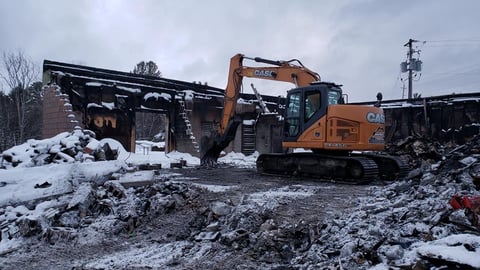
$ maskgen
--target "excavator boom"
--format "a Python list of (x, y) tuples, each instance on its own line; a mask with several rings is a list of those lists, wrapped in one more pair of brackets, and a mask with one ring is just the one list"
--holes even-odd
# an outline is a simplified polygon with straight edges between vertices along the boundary
[[(316, 73), (303, 66), (300, 61), (296, 60), (284, 61), (277, 61), (265, 59), (258, 57), (252, 58), (246, 57), (240, 53), (231, 58), (230, 63), (229, 75), (224, 97), (225, 99), (223, 112), (219, 132), (220, 135), (225, 134), (230, 122), (234, 116), (237, 102), (240, 93), (242, 82), (244, 77), (255, 78), (267, 80), (290, 82), (292, 83), (297, 87), (302, 86), (306, 86), (315, 81), (320, 81), (320, 76)], [(274, 65), (274, 67), (249, 67), (243, 65), (243, 59), (248, 59), (253, 60), (256, 62)], [(299, 65), (292, 64), (297, 61)]]
[[(269, 80), (289, 82), (293, 84), (297, 87), (302, 86), (306, 86), (315, 81), (320, 81), (320, 76), (307, 68), (299, 61), (295, 59), (287, 61), (270, 60), (258, 57), (253, 58), (247, 57), (242, 54), (235, 54), (230, 61), (229, 74), (224, 96), (224, 106), (220, 123), (217, 131), (209, 137), (202, 138), (201, 143), (201, 164), (207, 166), (215, 164), (220, 154), (234, 138), (235, 133), (237, 128), (240, 123), (236, 116), (236, 108), (242, 84), (243, 78), (246, 77)], [(263, 67), (251, 67), (242, 65), (244, 59), (252, 60), (258, 63), (265, 63), (273, 66)]]

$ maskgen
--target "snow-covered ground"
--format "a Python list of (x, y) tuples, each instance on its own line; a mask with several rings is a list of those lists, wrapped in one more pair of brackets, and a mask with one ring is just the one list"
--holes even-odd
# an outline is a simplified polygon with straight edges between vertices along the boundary
[[(13, 156), (13, 162), (8, 162), (2, 158), (0, 165), (4, 166), (6, 170), (0, 170), (0, 182), (1, 186), (0, 201), (0, 207), (66, 193), (73, 191), (73, 185), (78, 185), (78, 180), (82, 179), (97, 182), (105, 182), (109, 176), (115, 173), (123, 173), (130, 167), (144, 164), (161, 165), (161, 168), (170, 168), (170, 164), (186, 161), (187, 166), (198, 166), (200, 162), (199, 158), (186, 153), (174, 152), (169, 153), (153, 151), (150, 148), (158, 143), (149, 144), (149, 150), (145, 151), (142, 147), (137, 147), (136, 153), (127, 152), (119, 142), (112, 139), (104, 139), (99, 142), (87, 133), (77, 130), (71, 133), (65, 132), (49, 139), (39, 140), (30, 140), (26, 143), (4, 151), (2, 155)], [(90, 154), (83, 152), (80, 141), (84, 141), (85, 147), (93, 149), (99, 149), (107, 142), (113, 150), (118, 150), (118, 159), (111, 161), (100, 161), (92, 162)], [(250, 168), (255, 167), (255, 163), (258, 153), (248, 156), (233, 152), (219, 158), (218, 162), (242, 168)], [(47, 164), (44, 160), (47, 154), (57, 154), (62, 153), (62, 159)], [(81, 148), (74, 157), (66, 156), (61, 150), (76, 148)], [(14, 166), (14, 162), (19, 164)], [(42, 184), (47, 188), (42, 188)]]
[[(466, 173), (451, 174), (447, 173), (435, 175), (427, 170), (418, 179), (404, 180), (371, 189), (370, 196), (356, 198), (358, 206), (346, 213), (337, 213), (305, 251), (295, 253), (289, 262), (292, 266), (309, 269), (325, 265), (326, 257), (325, 252), (332, 249), (339, 249), (338, 259), (333, 260), (348, 266), (356, 265), (363, 269), (397, 269), (403, 265), (413, 265), (421, 259), (444, 261), (473, 269), (480, 269), (480, 232), (473, 230), (460, 231), (455, 224), (460, 223), (468, 225), (468, 220), (461, 210), (446, 218), (457, 223), (445, 222), (443, 214), (452, 209), (448, 204), (449, 198), (455, 194), (477, 195), (470, 176)], [(78, 198), (89, 197), (90, 186), (81, 185), (85, 183), (104, 184), (112, 179), (130, 181), (150, 179), (154, 177), (168, 177), (167, 173), (154, 176), (152, 171), (132, 171), (133, 167), (144, 164), (161, 164), (162, 168), (170, 168), (170, 163), (177, 163), (183, 160), (191, 167), (200, 165), (199, 159), (188, 154), (176, 152), (169, 153), (150, 151), (140, 148), (137, 153), (130, 153), (124, 150), (118, 142), (110, 139), (97, 141), (87, 133), (78, 130), (71, 133), (64, 133), (47, 140), (32, 140), (4, 152), (0, 172), (0, 226), (2, 233), (0, 244), (0, 257), (25, 244), (23, 237), (12, 237), (22, 221), (18, 218), (29, 219), (44, 218), (56, 214), (53, 209), (70, 205)], [(183, 240), (165, 244), (143, 245), (128, 251), (122, 251), (86, 264), (88, 269), (115, 269), (127, 266), (151, 267), (173, 264), (187, 251), (193, 259), (207, 255), (213, 244), (209, 242), (202, 245)], [(244, 214), (255, 209), (273, 209), (297, 200), (305, 200), (319, 192), (327, 192), (310, 185), (285, 185), (284, 187), (251, 193), (241, 200), (247, 207), (218, 204), (210, 208), (219, 216)], [(248, 156), (238, 153), (228, 153), (218, 161), (237, 168), (254, 168), (258, 153)], [(117, 160), (93, 161), (92, 154), (87, 152), (101, 148), (105, 143), (118, 152)], [(239, 187), (233, 186), (190, 183), (190, 185), (213, 192), (225, 192)], [(477, 163), (477, 155), (467, 157), (470, 168)], [(101, 226), (113, 225), (113, 221), (106, 219)], [(203, 232), (197, 237), (209, 237), (209, 233)], [(84, 242), (96, 235), (92, 232), (91, 237), (84, 237)], [(169, 174), (182, 175), (179, 170)], [(78, 191), (86, 187), (85, 195)], [(220, 231), (228, 238), (229, 232)], [(256, 234), (261, 238), (265, 234)], [(133, 193), (130, 189), (124, 192)], [(64, 153), (72, 153), (69, 157)]]

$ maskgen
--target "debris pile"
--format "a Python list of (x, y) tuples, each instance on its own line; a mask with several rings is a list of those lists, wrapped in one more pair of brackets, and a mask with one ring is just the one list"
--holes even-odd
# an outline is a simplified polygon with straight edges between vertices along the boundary
[[(30, 139), (26, 143), (11, 148), (3, 152), (1, 158), (0, 168), (25, 167), (41, 166), (46, 164), (55, 163), (68, 163), (88, 161), (94, 161), (115, 160), (118, 155), (118, 149), (121, 144), (111, 139), (99, 141), (95, 139), (95, 134), (91, 131), (78, 129), (72, 132), (63, 132), (52, 138), (41, 140)], [(116, 149), (112, 149), (110, 145), (112, 141)]]
[[(425, 242), (439, 239), (465, 231), (465, 226), (471, 227), (467, 218), (460, 212), (452, 212), (448, 204), (453, 194), (462, 193), (476, 193), (475, 188), (471, 182), (471, 178), (465, 177), (460, 181), (448, 176), (439, 177), (427, 172), (421, 179), (400, 181), (384, 187), (378, 187), (372, 188), (371, 196), (358, 200), (359, 207), (334, 219), (330, 222), (325, 224), (320, 237), (315, 240), (313, 247), (314, 253), (329, 254), (330, 259), (339, 256), (345, 269), (352, 269), (360, 267), (370, 267), (374, 265), (381, 264), (399, 268), (410, 267), (419, 262), (416, 253)], [(311, 256), (306, 257), (299, 257), (298, 263), (304, 267), (327, 267), (332, 261), (327, 259), (321, 264), (312, 264)], [(480, 249), (472, 252), (471, 257), (480, 256)], [(433, 263), (426, 258), (427, 262), (421, 262), (425, 264)]]
[[(301, 188), (294, 186), (287, 186), (281, 189), (271, 190), (266, 193), (253, 193), (237, 200), (221, 201), (212, 202), (201, 214), (203, 226), (197, 231), (193, 231), (193, 241), (215, 241), (221, 244), (224, 253), (238, 252), (242, 254), (248, 254), (249, 258), (259, 264), (279, 267), (289, 265), (292, 258), (297, 254), (307, 251), (313, 240), (318, 235), (319, 229), (316, 224), (310, 224), (304, 221), (290, 222), (278, 218), (278, 213), (275, 209), (280, 205), (286, 205), (297, 199), (302, 199), (312, 195), (315, 190)], [(263, 197), (262, 201), (257, 201), (256, 197)], [(243, 261), (244, 266), (248, 267), (247, 263)]]
[[(293, 266), (300, 269), (328, 269), (333, 266), (345, 269), (368, 269), (375, 266), (379, 269), (412, 269), (429, 269), (433, 267), (455, 267), (459, 269), (477, 269), (480, 264), (480, 236), (480, 228), (475, 226), (475, 219), (468, 217), (468, 212), (456, 211), (448, 204), (454, 194), (479, 194), (472, 175), (479, 175), (478, 151), (480, 146), (480, 136), (460, 149), (449, 151), (432, 164), (431, 156), (421, 158), (421, 175), (389, 184), (382, 187), (372, 187), (369, 196), (357, 199), (358, 207), (351, 209), (346, 213), (339, 213), (330, 220), (307, 222), (303, 220), (278, 223), (277, 218), (279, 214), (274, 207), (264, 207), (246, 200), (239, 203), (217, 202), (202, 214), (205, 227), (193, 237), (197, 241), (215, 241), (221, 243), (227, 249), (239, 251), (260, 264), (279, 267)], [(457, 253), (450, 256), (444, 256), (444, 249), (456, 249)], [(419, 143), (412, 143), (418, 147)]]
[[(381, 187), (371, 187), (370, 196), (357, 199), (358, 207), (351, 209), (346, 213), (338, 213), (333, 219), (314, 222), (300, 220), (292, 222), (278, 222), (276, 207), (265, 207), (247, 199), (239, 202), (214, 202), (201, 214), (203, 227), (197, 232), (193, 232), (193, 241), (207, 241), (221, 243), (223, 250), (233, 250), (244, 254), (248, 254), (249, 258), (264, 266), (287, 267), (293, 266), (302, 269), (326, 269), (333, 266), (345, 269), (367, 269), (375, 266), (379, 269), (390, 269), (394, 267), (400, 269), (428, 269), (434, 267), (453, 267), (459, 269), (478, 269), (480, 261), (480, 228), (476, 226), (477, 216), (471, 216), (468, 211), (457, 211), (448, 204), (455, 194), (478, 195), (476, 178), (480, 173), (479, 159), (480, 147), (480, 136), (476, 136), (470, 141), (460, 147), (440, 145), (436, 142), (421, 138), (411, 138), (401, 145), (405, 150), (404, 155), (408, 154), (420, 173), (409, 178)], [(445, 257), (444, 251), (454, 248), (457, 252)], [(479, 209), (475, 208), (474, 214), (478, 215)], [(245, 267), (250, 266), (244, 262)]]
[[(0, 242), (22, 237), (26, 238), (36, 236), (52, 244), (61, 241), (77, 241), (85, 235), (89, 238), (93, 236), (85, 232), (102, 228), (102, 233), (117, 235), (121, 233), (129, 234), (135, 231), (141, 224), (145, 224), (166, 214), (172, 214), (177, 210), (199, 202), (193, 202), (198, 196), (195, 190), (182, 183), (162, 182), (146, 187), (132, 188), (126, 189), (116, 180), (110, 180), (99, 186), (89, 182), (80, 183), (73, 194), (68, 194), (53, 200), (46, 200), (38, 204), (10, 206), (0, 209), (0, 224), (2, 232)], [(180, 237), (180, 233), (169, 233), (173, 236)], [(189, 236), (188, 230), (182, 238)]]
[[(288, 269), (430, 269), (434, 268), (457, 269), (480, 269), (480, 229), (478, 225), (480, 206), (478, 179), (480, 175), (480, 134), (462, 145), (441, 145), (425, 138), (410, 138), (396, 145), (396, 152), (409, 157), (417, 172), (404, 179), (389, 183), (379, 181), (367, 188), (368, 196), (343, 198), (353, 207), (338, 209), (323, 216), (318, 215), (319, 209), (338, 186), (293, 183), (288, 179), (276, 179), (248, 188), (254, 181), (243, 186), (241, 179), (229, 182), (235, 186), (216, 186), (215, 192), (196, 182), (189, 183), (176, 168), (162, 170), (149, 174), (151, 178), (138, 184), (133, 177), (148, 175), (140, 172), (117, 172), (107, 181), (93, 181), (89, 178), (78, 179), (70, 193), (0, 208), (1, 243), (20, 239), (52, 245), (90, 247), (129, 242), (118, 253), (106, 252), (89, 259), (77, 258), (67, 263), (79, 269), (115, 269), (129, 267), (141, 269), (152, 267), (205, 268)], [(1, 256), (16, 249), (0, 250)], [(226, 173), (229, 177), (236, 178), (233, 170)], [(91, 145), (92, 139), (83, 146)], [(13, 267), (14, 258), (9, 265)]]
[[(379, 265), (387, 269), (391, 267), (405, 268), (422, 265), (428, 268), (435, 266), (454, 267), (458, 269), (477, 269), (480, 264), (480, 238), (475, 236), (480, 234), (480, 227), (475, 225), (479, 208), (472, 211), (455, 211), (449, 204), (453, 196), (478, 196), (478, 177), (480, 173), (480, 135), (476, 135), (469, 142), (457, 147), (445, 147), (424, 138), (410, 138), (397, 145), (397, 153), (409, 155), (410, 159), (417, 164), (418, 173), (407, 179), (393, 183), (384, 187), (372, 187), (370, 196), (358, 200), (359, 207), (328, 222), (322, 226), (321, 236), (315, 239), (306, 256), (298, 256), (293, 261), (302, 267), (328, 267), (334, 258), (340, 258), (340, 263), (346, 269)], [(440, 247), (436, 243), (449, 246), (464, 246), (461, 256), (444, 256)], [(469, 237), (455, 237), (459, 234), (468, 234)], [(318, 258), (319, 253), (324, 255), (323, 261)], [(456, 239), (454, 244), (444, 244), (452, 242), (448, 239)]]
[(458, 175), (465, 170), (469, 172), (474, 181), (478, 181), (480, 176), (472, 172), (478, 171), (477, 166), (479, 166), (478, 161), (480, 154), (480, 135), (475, 135), (462, 145), (458, 145), (451, 143), (442, 144), (426, 137), (417, 137), (411, 136), (395, 144), (388, 147), (388, 151), (393, 154), (402, 156), (406, 159), (410, 161), (411, 167), (415, 169), (410, 173), (408, 178), (418, 178), (422, 176), (424, 172), (432, 171), (435, 175), (443, 175), (450, 174), (454, 176)]

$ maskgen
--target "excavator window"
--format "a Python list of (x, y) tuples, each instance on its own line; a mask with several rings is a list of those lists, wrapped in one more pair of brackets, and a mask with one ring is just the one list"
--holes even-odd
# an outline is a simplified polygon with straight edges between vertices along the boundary
[(344, 104), (345, 102), (342, 96), (342, 94), (341, 92), (337, 90), (329, 89), (328, 94), (328, 104), (331, 105), (340, 104)]
[(305, 112), (304, 121), (306, 122), (320, 109), (321, 103), (321, 93), (316, 91), (314, 92), (306, 92), (305, 95)]
[(285, 132), (287, 136), (292, 137), (298, 135), (300, 128), (300, 113), (301, 101), (302, 93), (295, 93), (291, 95), (290, 95), (287, 106), (287, 112), (285, 122), (286, 123), (285, 128)]

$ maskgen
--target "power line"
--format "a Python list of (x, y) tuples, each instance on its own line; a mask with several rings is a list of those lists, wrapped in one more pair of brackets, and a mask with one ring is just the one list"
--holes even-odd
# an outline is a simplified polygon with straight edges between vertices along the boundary
[(479, 75), (480, 67), (478, 68), (466, 70), (450, 70), (443, 72), (429, 72), (427, 75), (430, 77), (436, 78), (437, 77), (442, 77), (456, 75)]
[[(467, 83), (463, 80), (469, 77), (469, 81), (472, 81), (472, 76), (478, 76), (480, 70), (480, 66), (477, 62), (473, 64), (464, 66), (458, 66), (450, 69), (443, 72), (435, 72), (437, 73), (429, 72), (424, 78), (424, 83), (428, 83), (436, 81), (443, 81), (456, 82), (462, 84)], [(422, 46), (426, 45), (430, 47), (449, 47), (472, 46), (476, 46), (480, 45), (480, 39), (474, 38), (469, 38), (465, 39), (455, 39), (433, 40), (426, 40), (422, 42)], [(465, 78), (463, 79), (459, 77), (461, 77)]]
[[(475, 82), (479, 81), (478, 76), (477, 74), (447, 74), (443, 76), (430, 76), (426, 73), (423, 80), (423, 83), (427, 84), (431, 83), (435, 83), (438, 85), (442, 82), (449, 82), (461, 85), (468, 83)], [(465, 81), (465, 79), (467, 79), (470, 81)]]
[(448, 39), (446, 40), (426, 40), (422, 42), (426, 42), (433, 43), (450, 42), (476, 42), (480, 43), (480, 39)]
[(401, 78), (401, 71), (399, 71), (399, 72), (396, 79), (394, 84), (393, 89), (396, 89), (397, 85)]
[[(390, 92), (396, 93), (398, 82), (401, 81), (402, 77), (401, 79), (401, 71), (399, 71), (399, 72), (396, 79), (394, 84)], [(403, 97), (403, 92), (402, 94), (402, 99)]]
[(471, 46), (480, 44), (480, 39), (449, 39), (447, 40), (427, 40), (423, 41), (423, 45), (428, 44), (429, 47), (444, 47), (465, 46)]
[(476, 63), (471, 65), (457, 67), (443, 72), (429, 72), (425, 74), (425, 77), (426, 81), (432, 81), (440, 79), (444, 79), (449, 78), (455, 76), (463, 75), (464, 76), (478, 76), (480, 71), (480, 64)]
[(465, 47), (478, 46), (480, 43), (479, 44), (475, 43), (468, 44), (466, 43), (462, 44), (458, 43), (459, 44), (444, 44), (432, 45), (428, 45), (429, 48), (434, 48), (457, 47)]

